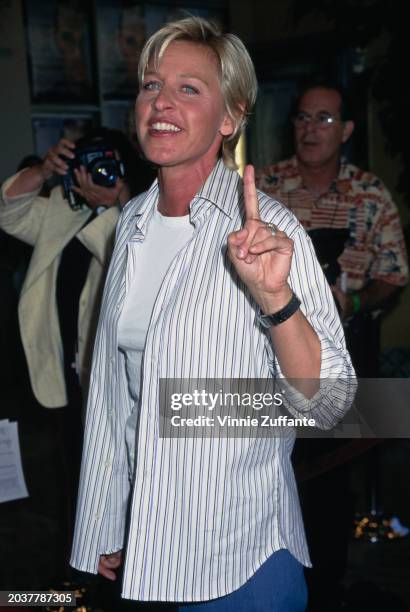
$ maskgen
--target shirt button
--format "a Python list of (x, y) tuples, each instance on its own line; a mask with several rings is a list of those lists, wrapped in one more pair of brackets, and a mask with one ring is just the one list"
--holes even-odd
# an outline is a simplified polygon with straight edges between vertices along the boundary
[(96, 513), (94, 518), (95, 518), (96, 521), (99, 521), (100, 519), (100, 514), (98, 513)]

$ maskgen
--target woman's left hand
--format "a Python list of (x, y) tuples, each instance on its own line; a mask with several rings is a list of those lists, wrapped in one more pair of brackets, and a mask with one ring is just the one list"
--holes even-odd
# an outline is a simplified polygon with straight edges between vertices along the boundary
[(74, 170), (76, 179), (79, 186), (71, 188), (78, 193), (87, 201), (88, 206), (92, 209), (102, 206), (111, 207), (119, 203), (121, 204), (125, 203), (129, 198), (125, 198), (125, 202), (123, 202), (124, 189), (128, 191), (126, 184), (123, 180), (118, 178), (112, 187), (104, 187), (96, 184), (93, 180), (91, 175), (84, 166), (80, 166), (80, 168)]
[(276, 230), (260, 219), (259, 204), (256, 190), (253, 166), (248, 165), (245, 169), (244, 176), (245, 225), (241, 230), (231, 233), (228, 237), (228, 254), (239, 276), (246, 285), (256, 301), (265, 313), (274, 312), (282, 307), (289, 300), (290, 290), (287, 282), (290, 270), (293, 253), (293, 242), (284, 232)]

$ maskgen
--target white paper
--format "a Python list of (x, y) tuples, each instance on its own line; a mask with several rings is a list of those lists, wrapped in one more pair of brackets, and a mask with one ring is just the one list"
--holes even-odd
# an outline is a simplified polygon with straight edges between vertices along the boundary
[(28, 493), (23, 473), (18, 433), (18, 427), (17, 422), (10, 422), (7, 420), (0, 420), (0, 502), (4, 502), (28, 497)]

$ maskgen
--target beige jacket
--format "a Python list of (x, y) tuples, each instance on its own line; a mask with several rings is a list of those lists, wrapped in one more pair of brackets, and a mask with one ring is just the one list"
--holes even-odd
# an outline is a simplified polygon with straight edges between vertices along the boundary
[(66, 405), (67, 401), (63, 367), (63, 353), (56, 302), (56, 283), (58, 266), (63, 248), (75, 235), (93, 255), (80, 299), (78, 327), (78, 372), (82, 386), (87, 391), (94, 337), (105, 276), (112, 250), (116, 225), (119, 215), (119, 209), (115, 207), (107, 210), (81, 229), (92, 212), (88, 208), (72, 211), (62, 195), (61, 187), (54, 187), (49, 198), (39, 197), (35, 192), (12, 198), (6, 198), (5, 194), (16, 176), (12, 176), (3, 184), (0, 202), (0, 226), (4, 231), (33, 246), (34, 250), (20, 296), (19, 307), (20, 331), (28, 366), (32, 388), (37, 399), (43, 406), (52, 408)]

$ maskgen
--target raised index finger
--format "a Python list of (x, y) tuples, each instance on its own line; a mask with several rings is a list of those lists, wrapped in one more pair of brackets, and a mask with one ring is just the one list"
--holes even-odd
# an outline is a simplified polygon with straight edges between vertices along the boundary
[(246, 165), (244, 172), (243, 180), (244, 188), (244, 196), (245, 210), (246, 220), (255, 219), (260, 220), (259, 205), (256, 189), (254, 167), (251, 165)]

